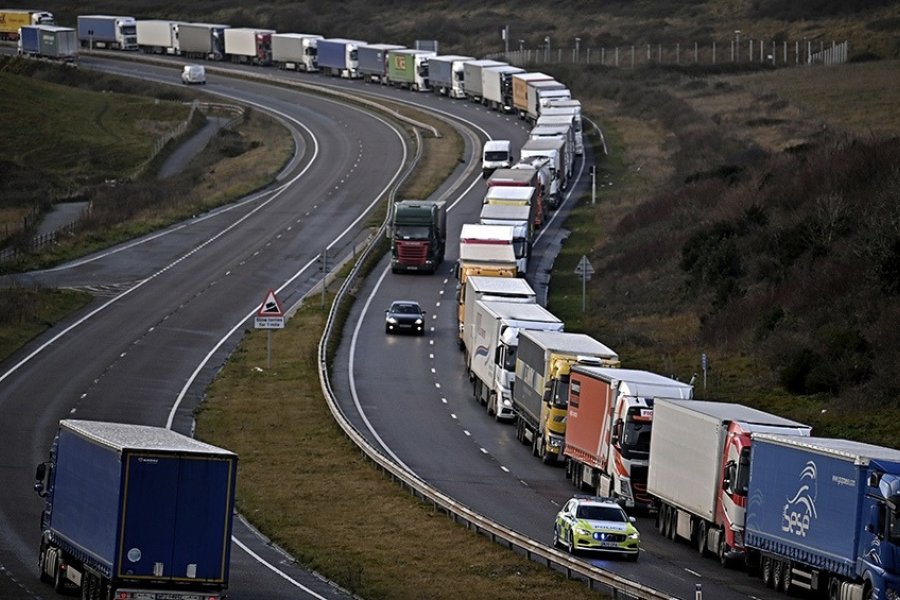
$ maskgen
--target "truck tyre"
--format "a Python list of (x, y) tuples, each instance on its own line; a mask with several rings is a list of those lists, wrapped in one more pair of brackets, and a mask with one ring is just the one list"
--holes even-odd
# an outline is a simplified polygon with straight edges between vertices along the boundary
[(669, 539), (676, 542), (677, 536), (677, 509), (673, 507), (670, 511), (669, 516)]
[(696, 537), (698, 551), (701, 557), (706, 557), (707, 551), (708, 524), (704, 519), (700, 519), (697, 525), (696, 532), (697, 539)]
[(772, 559), (772, 586), (775, 591), (782, 591), (784, 578), (784, 563), (778, 559)]
[(835, 576), (830, 576), (828, 584), (828, 594), (827, 596), (828, 600), (840, 600), (841, 584), (841, 580)]
[(792, 582), (792, 574), (790, 561), (784, 561), (782, 564), (782, 585), (781, 590), (784, 594), (791, 595), (794, 588)]
[(39, 553), (39, 575), (40, 581), (45, 583), (49, 583), (53, 580), (48, 574), (45, 566), (47, 558), (47, 548), (46, 543), (42, 541)]
[(63, 593), (65, 586), (65, 580), (62, 575), (62, 570), (61, 572), (60, 565), (59, 555), (57, 552), (53, 561), (54, 567), (53, 584), (53, 588), (56, 593)]
[(772, 559), (764, 555), (761, 560), (761, 577), (766, 587), (773, 588), (773, 563)]
[(726, 542), (724, 530), (723, 530), (720, 537), (717, 548), (717, 556), (721, 565), (726, 568), (730, 567), (731, 561), (728, 557), (728, 553), (730, 550), (730, 548)]

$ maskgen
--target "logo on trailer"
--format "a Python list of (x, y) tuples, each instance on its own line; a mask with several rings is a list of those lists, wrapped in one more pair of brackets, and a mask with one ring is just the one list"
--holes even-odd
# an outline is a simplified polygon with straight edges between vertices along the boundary
[(800, 537), (806, 537), (812, 521), (817, 518), (816, 502), (817, 492), (817, 467), (813, 461), (808, 461), (800, 473), (798, 489), (794, 496), (784, 505), (781, 530)]

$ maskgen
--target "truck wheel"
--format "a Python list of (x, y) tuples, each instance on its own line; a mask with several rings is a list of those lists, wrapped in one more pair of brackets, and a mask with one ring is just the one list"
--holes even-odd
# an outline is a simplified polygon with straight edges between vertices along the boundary
[(833, 576), (829, 578), (828, 587), (828, 600), (840, 600), (841, 594), (841, 581), (837, 576)]
[(784, 561), (782, 564), (782, 586), (780, 591), (788, 595), (791, 595), (793, 589), (792, 578), (791, 566), (790, 561)]
[(772, 567), (772, 586), (776, 591), (780, 591), (783, 589), (784, 569), (784, 565), (782, 561), (777, 559), (772, 559), (773, 564)]
[(765, 586), (769, 588), (773, 588), (773, 568), (772, 559), (764, 555), (761, 560), (761, 576)]
[(45, 566), (47, 550), (46, 544), (42, 541), (40, 550), (39, 555), (39, 577), (42, 582), (46, 583), (50, 583), (52, 579), (47, 573)]
[(494, 416), (496, 413), (495, 407), (496, 395), (497, 394), (491, 393), (488, 396), (487, 404), (486, 402), (485, 407), (488, 416)]
[(542, 443), (541, 446), (541, 459), (543, 464), (548, 465), (555, 465), (557, 461), (556, 457), (551, 453), (546, 450), (546, 445)]
[(701, 557), (706, 556), (707, 552), (708, 525), (706, 521), (701, 519), (696, 527), (697, 545), (698, 551)]
[(60, 563), (58, 555), (54, 561), (53, 590), (58, 593), (63, 593), (65, 586), (65, 580), (63, 577), (62, 572), (60, 568)]
[(722, 530), (717, 549), (717, 555), (720, 563), (723, 567), (727, 568), (731, 565), (731, 561), (728, 557), (728, 552), (730, 551), (730, 547), (728, 545), (725, 540), (725, 534)]

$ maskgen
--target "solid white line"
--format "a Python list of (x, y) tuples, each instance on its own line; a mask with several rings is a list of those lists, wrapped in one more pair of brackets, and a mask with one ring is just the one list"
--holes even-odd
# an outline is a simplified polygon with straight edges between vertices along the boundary
[(297, 581), (253, 551), (236, 537), (232, 536), (232, 541), (259, 563), (267, 568), (294, 586), (317, 599), (322, 600), (328, 600), (326, 597), (319, 594)]

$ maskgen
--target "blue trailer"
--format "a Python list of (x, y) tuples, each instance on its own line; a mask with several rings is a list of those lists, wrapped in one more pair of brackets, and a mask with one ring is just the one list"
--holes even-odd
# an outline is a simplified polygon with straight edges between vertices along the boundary
[(753, 437), (745, 534), (749, 565), (758, 571), (767, 585), (788, 593), (798, 589), (826, 592), (830, 600), (895, 600), (900, 597), (900, 451), (847, 440), (823, 438), (807, 438), (759, 434)]
[(360, 77), (359, 69), (358, 48), (367, 43), (363, 41), (339, 38), (319, 39), (317, 43), (318, 59), (318, 65), (320, 70), (330, 75), (350, 79), (355, 79)]
[(41, 579), (52, 583), (56, 591), (80, 588), (82, 598), (103, 598), (157, 600), (219, 599), (225, 596), (228, 582), (237, 459), (236, 454), (163, 428), (136, 425), (67, 419), (61, 422), (50, 452), (50, 460), (37, 467), (35, 490), (47, 500), (41, 519), (42, 536), (39, 557)]

